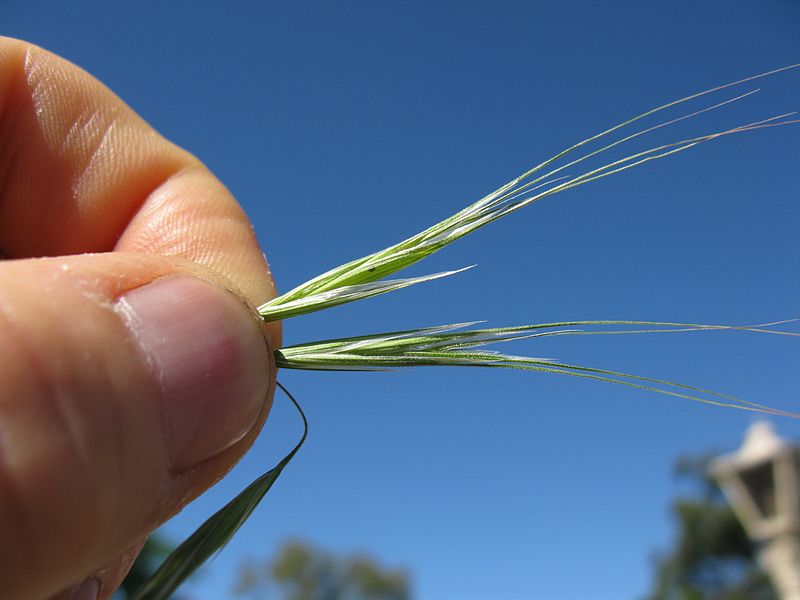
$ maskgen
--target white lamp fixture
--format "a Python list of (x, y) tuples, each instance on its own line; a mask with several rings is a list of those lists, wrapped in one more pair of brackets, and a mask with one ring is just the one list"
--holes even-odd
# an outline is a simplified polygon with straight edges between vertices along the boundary
[(734, 453), (720, 457), (712, 461), (710, 469), (712, 475), (718, 482), (749, 537), (760, 546), (758, 556), (761, 566), (769, 573), (782, 600), (800, 600), (800, 478), (798, 474), (798, 450), (777, 436), (768, 422), (757, 422), (748, 429), (742, 447)]

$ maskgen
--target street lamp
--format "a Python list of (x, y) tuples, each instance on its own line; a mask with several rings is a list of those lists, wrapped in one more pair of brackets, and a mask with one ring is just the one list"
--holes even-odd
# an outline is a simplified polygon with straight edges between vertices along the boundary
[(758, 560), (764, 570), (768, 572), (782, 600), (800, 600), (800, 466), (798, 450), (775, 434), (770, 424), (756, 421), (748, 430), (741, 448), (734, 453), (712, 460), (710, 471), (719, 484), (750, 538), (759, 545)]

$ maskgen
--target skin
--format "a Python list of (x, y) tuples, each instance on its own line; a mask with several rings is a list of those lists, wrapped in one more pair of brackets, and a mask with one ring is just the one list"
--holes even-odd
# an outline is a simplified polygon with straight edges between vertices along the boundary
[[(197, 278), (231, 292), (257, 323), (254, 307), (276, 296), (271, 273), (245, 213), (226, 189), (195, 157), (164, 139), (102, 84), (71, 63), (22, 41), (0, 37), (0, 332), (0, 541), (0, 578), (7, 598), (71, 597), (75, 586), (92, 579), (99, 583), (98, 598), (109, 598), (118, 587), (149, 532), (223, 476), (251, 445), (270, 409), (275, 373), (269, 349), (280, 346), (280, 325), (253, 325), (263, 329), (263, 399), (251, 429), (229, 447), (191, 467), (176, 469), (165, 443), (155, 442), (165, 435), (153, 400), (159, 393), (151, 371), (135, 350), (130, 330), (114, 307), (120, 297), (152, 282), (175, 276)], [(34, 464), (13, 459), (35, 449), (41, 459)], [(84, 360), (80, 356), (101, 357), (103, 368)]]

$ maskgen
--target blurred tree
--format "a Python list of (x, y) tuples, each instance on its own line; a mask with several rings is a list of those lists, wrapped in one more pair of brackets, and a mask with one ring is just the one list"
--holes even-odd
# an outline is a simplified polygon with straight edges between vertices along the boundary
[(684, 458), (678, 461), (675, 471), (677, 477), (690, 485), (691, 492), (675, 501), (673, 506), (678, 530), (673, 549), (668, 553), (656, 559), (656, 573), (653, 590), (646, 600), (778, 600), (767, 576), (758, 566), (755, 559), (755, 550), (719, 488), (706, 472), (711, 455), (697, 458)]
[(339, 557), (312, 547), (304, 543), (295, 541), (284, 545), (275, 559), (264, 565), (247, 564), (241, 567), (235, 590), (236, 595), (252, 595), (262, 599), (267, 595), (284, 600), (410, 600), (408, 577), (403, 571), (386, 570), (368, 556)]

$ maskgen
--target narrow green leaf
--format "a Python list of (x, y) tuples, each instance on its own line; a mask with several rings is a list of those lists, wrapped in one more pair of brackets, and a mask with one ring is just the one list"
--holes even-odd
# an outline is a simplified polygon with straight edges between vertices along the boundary
[(168, 600), (179, 585), (184, 581), (210, 557), (223, 548), (250, 515), (303, 444), (307, 436), (308, 424), (305, 415), (294, 397), (278, 381), (277, 385), (287, 395), (301, 416), (303, 424), (303, 434), (296, 446), (273, 468), (257, 479), (231, 501), (206, 521), (187, 539), (167, 557), (160, 567), (136, 592), (131, 600)]

